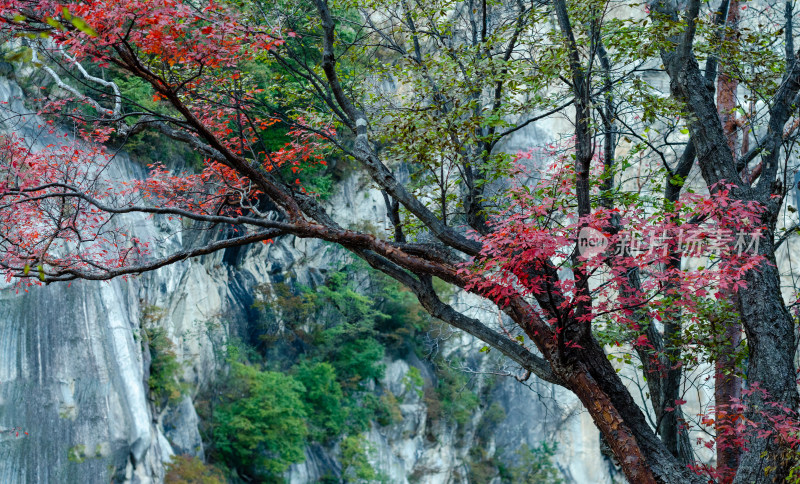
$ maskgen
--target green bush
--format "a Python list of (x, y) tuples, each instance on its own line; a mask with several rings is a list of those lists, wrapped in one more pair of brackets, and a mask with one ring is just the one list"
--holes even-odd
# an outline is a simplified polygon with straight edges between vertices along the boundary
[(166, 467), (165, 484), (226, 484), (225, 477), (221, 470), (206, 464), (201, 460), (193, 456), (185, 455), (174, 455)]
[(384, 414), (387, 410), (382, 402), (374, 393), (368, 392), (363, 392), (351, 397), (349, 404), (348, 413), (348, 425), (346, 429), (346, 433), (351, 434), (361, 433), (369, 429), (371, 421), (375, 420), (379, 415)]
[(517, 452), (520, 458), (519, 464), (511, 468), (510, 471), (512, 478), (511, 482), (515, 484), (538, 484), (542, 483), (555, 484), (564, 484), (563, 475), (553, 462), (553, 458), (557, 448), (557, 444), (550, 445), (544, 442), (535, 448), (531, 448), (525, 443)]
[(481, 422), (481, 424), (491, 427), (496, 425), (502, 422), (506, 417), (506, 413), (503, 407), (497, 402), (493, 402), (483, 415)]
[(214, 411), (213, 445), (215, 450), (229, 466), (252, 476), (268, 481), (280, 481), (280, 476), (292, 463), (303, 461), (305, 441), (308, 434), (303, 399), (305, 389), (302, 384), (290, 376), (275, 372), (265, 371), (233, 361), (230, 371), (230, 385), (224, 395), (223, 400)]
[(418, 397), (423, 398), (424, 394), (423, 387), (424, 389), (424, 380), (419, 369), (415, 367), (411, 366), (405, 376), (403, 382), (406, 389), (413, 389), (417, 393)]
[[(315, 295), (309, 289), (300, 289), (296, 295), (288, 283), (276, 283), (274, 284), (261, 284), (256, 287), (255, 301), (252, 307), (260, 312), (260, 318), (254, 322), (255, 330), (260, 333), (258, 337), (259, 341), (259, 346), (263, 344), (269, 346), (281, 341), (292, 340), (296, 334), (305, 334), (299, 328), (318, 310)], [(277, 322), (280, 322), (291, 331), (284, 331), (282, 335), (276, 332)]]
[[(370, 299), (358, 293), (351, 288), (344, 273), (338, 272), (331, 275), (326, 284), (315, 291), (302, 287), (294, 291), (288, 284), (277, 284), (271, 287), (259, 287), (260, 298), (253, 306), (262, 312), (261, 328), (267, 328), (274, 320), (281, 320), (290, 331), (284, 337), (290, 339), (300, 337), (305, 344), (299, 346), (304, 348), (304, 361), (327, 362), (332, 366), (343, 389), (352, 391), (361, 389), (363, 383), (383, 376), (384, 367), (380, 363), (385, 353), (385, 347), (377, 340), (376, 323), (389, 317), (376, 309)], [(265, 334), (259, 338), (268, 346), (279, 343), (276, 335)], [(304, 323), (311, 327), (308, 331), (303, 330)]]
[[(249, 353), (245, 361), (268, 361), (276, 369), (286, 369), (302, 390), (295, 388), (300, 403), (307, 432), (303, 439), (328, 444), (342, 438), (343, 460), (351, 459), (350, 468), (361, 468), (356, 463), (366, 451), (357, 451), (356, 436), (369, 429), (373, 422), (386, 426), (399, 422), (403, 418), (398, 399), (386, 389), (375, 391), (370, 384), (383, 377), (385, 369), (382, 362), (389, 346), (396, 355), (407, 354), (422, 346), (420, 335), (427, 332), (433, 323), (412, 294), (393, 281), (372, 271), (357, 271), (359, 264), (351, 264), (350, 271), (330, 274), (325, 284), (314, 290), (285, 283), (259, 287), (254, 307), (262, 314), (257, 326), (265, 336), (258, 338), (258, 352), (234, 351), (239, 362), (242, 355)], [(431, 420), (446, 420), (460, 426), (468, 422), (479, 404), (479, 397), (469, 388), (467, 376), (438, 361), (436, 385), (427, 385), (419, 368), (411, 367), (404, 378), (404, 384), (427, 401)], [(215, 450), (231, 467), (242, 469), (242, 462), (236, 462), (231, 452), (222, 445)], [(226, 385), (237, 386), (238, 373), (232, 370)], [(490, 417), (502, 412), (502, 408), (494, 407)], [(218, 441), (219, 429), (214, 429), (213, 440)], [(363, 477), (352, 474), (348, 479), (367, 479)], [(238, 457), (252, 467), (253, 461)], [(277, 327), (284, 328), (283, 335), (276, 332)]]
[(381, 341), (385, 343), (390, 350), (401, 356), (416, 343), (415, 338), (418, 334), (425, 332), (431, 324), (431, 318), (419, 303), (413, 293), (389, 277), (376, 272), (371, 279), (372, 285), (370, 292), (376, 308), (389, 317), (379, 321), (376, 327), (381, 335)]
[(384, 368), (380, 363), (385, 353), (385, 348), (377, 339), (376, 323), (389, 317), (377, 310), (368, 298), (354, 291), (347, 283), (345, 273), (335, 273), (330, 278), (327, 285), (320, 287), (317, 293), (316, 303), (321, 311), (327, 312), (328, 327), (320, 331), (315, 341), (317, 359), (330, 362), (335, 369), (344, 388), (361, 389), (361, 384), (372, 379), (379, 379), (383, 376)]
[(373, 450), (364, 437), (360, 435), (352, 435), (347, 437), (342, 441), (341, 448), (341, 458), (342, 472), (345, 482), (375, 481), (379, 479), (378, 474), (368, 461), (368, 454)]
[(323, 443), (344, 435), (360, 433), (368, 429), (371, 421), (376, 420), (384, 425), (399, 416), (398, 421), (402, 419), (397, 402), (394, 399), (394, 409), (391, 400), (379, 398), (373, 393), (351, 388), (344, 390), (336, 371), (331, 364), (324, 362), (302, 362), (294, 367), (295, 378), (303, 384), (306, 390), (303, 396), (311, 440)]
[(167, 404), (177, 403), (182, 398), (183, 388), (180, 382), (181, 365), (174, 350), (174, 344), (167, 336), (164, 328), (152, 327), (144, 330), (151, 356), (150, 375), (148, 381), (151, 396), (159, 408)]
[[(340, 378), (344, 387), (351, 388), (360, 388), (363, 383), (369, 380), (376, 380), (382, 377), (385, 369), (383, 365), (379, 363), (383, 358), (385, 349), (378, 341), (370, 337), (348, 340), (343, 334), (332, 338), (328, 350), (326, 350), (327, 359), (332, 364)], [(339, 351), (334, 350), (338, 345)]]
[(468, 474), (469, 482), (480, 483), (487, 483), (501, 474), (494, 458), (488, 455), (484, 447), (476, 446), (471, 448), (469, 452), (468, 469)]
[(401, 422), (403, 418), (399, 403), (395, 395), (387, 389), (385, 393), (380, 398), (380, 406), (376, 413), (376, 420), (381, 425), (386, 426)]
[(306, 412), (310, 429), (310, 437), (317, 441), (324, 441), (337, 436), (343, 431), (347, 418), (347, 410), (344, 405), (345, 401), (341, 386), (338, 382), (335, 370), (329, 363), (313, 363), (303, 362), (295, 367), (296, 378), (305, 388), (304, 399)]
[(81, 444), (79, 444), (68, 448), (67, 455), (68, 461), (75, 463), (83, 463), (87, 459), (86, 446)]

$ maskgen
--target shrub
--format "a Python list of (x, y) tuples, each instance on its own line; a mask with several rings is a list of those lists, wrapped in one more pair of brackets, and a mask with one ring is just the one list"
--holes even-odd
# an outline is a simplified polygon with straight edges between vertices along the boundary
[(517, 452), (520, 458), (520, 463), (510, 469), (513, 484), (536, 484), (540, 483), (561, 484), (565, 483), (562, 473), (555, 465), (553, 461), (553, 457), (557, 449), (557, 444), (549, 445), (543, 442), (542, 444), (534, 448), (530, 448), (527, 444), (523, 444)]
[(347, 411), (343, 405), (344, 399), (341, 386), (338, 382), (335, 370), (329, 363), (312, 363), (304, 362), (296, 366), (295, 372), (297, 380), (302, 383), (305, 388), (304, 399), (306, 412), (310, 429), (310, 435), (314, 440), (323, 441), (341, 434), (347, 418)]
[[(439, 393), (435, 387), (427, 387), (423, 389), (424, 395), (424, 400), (427, 412), (427, 419), (431, 422), (439, 421), (443, 416), (442, 402), (439, 396)], [(427, 428), (431, 428), (430, 424)]]
[(371, 278), (372, 285), (371, 296), (374, 300), (376, 309), (389, 316), (379, 321), (376, 327), (380, 331), (381, 341), (385, 343), (390, 350), (401, 356), (411, 347), (415, 345), (414, 338), (430, 326), (431, 318), (419, 303), (413, 293), (386, 275), (379, 273), (374, 273)]
[(166, 484), (226, 484), (225, 475), (218, 469), (213, 466), (205, 464), (203, 461), (193, 456), (185, 455), (175, 455), (167, 465), (167, 470), (164, 482)]
[(76, 463), (82, 463), (86, 460), (87, 456), (86, 449), (85, 445), (79, 444), (69, 448), (67, 452), (68, 461)]
[(368, 454), (373, 449), (362, 435), (352, 435), (347, 437), (342, 441), (341, 448), (341, 456), (342, 474), (346, 481), (371, 481), (379, 479), (378, 474), (368, 461)]
[(317, 357), (332, 364), (344, 388), (359, 389), (362, 383), (371, 379), (379, 379), (383, 376), (384, 368), (380, 363), (385, 353), (385, 347), (375, 338), (377, 334), (375, 326), (380, 321), (389, 317), (376, 309), (367, 297), (357, 293), (347, 285), (344, 273), (335, 273), (330, 278), (327, 285), (319, 288), (317, 302), (320, 308), (327, 306), (332, 313), (329, 318), (334, 324), (321, 332), (316, 342), (318, 352)]
[(293, 463), (303, 461), (305, 441), (308, 434), (304, 404), (302, 399), (305, 389), (302, 384), (290, 376), (275, 372), (265, 371), (233, 361), (230, 372), (230, 386), (214, 413), (213, 445), (215, 449), (229, 466), (264, 480), (276, 480)]
[(380, 406), (376, 414), (376, 419), (379, 424), (385, 426), (391, 425), (402, 421), (403, 417), (398, 400), (392, 392), (387, 389), (385, 393), (380, 398)]
[(148, 381), (151, 396), (158, 407), (176, 403), (180, 400), (183, 393), (183, 389), (179, 381), (182, 366), (174, 350), (174, 343), (166, 336), (166, 331), (162, 328), (153, 327), (144, 329), (151, 356), (150, 375)]
[(482, 425), (493, 426), (502, 422), (506, 417), (506, 413), (503, 407), (497, 402), (493, 402), (483, 415), (481, 422)]
[[(482, 483), (487, 483), (499, 475), (500, 473), (494, 459), (488, 455), (485, 448), (476, 446), (471, 448), (469, 452), (468, 469), (468, 476), (469, 482)], [(542, 484), (546, 482), (545, 480)]]
[(423, 398), (424, 394), (423, 387), (424, 389), (424, 380), (419, 369), (415, 367), (411, 366), (405, 376), (403, 381), (404, 385), (407, 389), (414, 389), (419, 398)]
[[(359, 388), (363, 382), (373, 379), (377, 380), (383, 376), (384, 366), (379, 363), (384, 357), (384, 347), (375, 339), (370, 337), (347, 341), (342, 333), (342, 337), (332, 337), (326, 360), (330, 361), (341, 379), (343, 386), (350, 388)], [(339, 351), (334, 350), (338, 345)]]
[(371, 422), (375, 418), (386, 411), (383, 404), (380, 400), (374, 393), (367, 392), (363, 392), (355, 396), (351, 397), (348, 403), (348, 422), (344, 433), (355, 434), (363, 432), (370, 428)]

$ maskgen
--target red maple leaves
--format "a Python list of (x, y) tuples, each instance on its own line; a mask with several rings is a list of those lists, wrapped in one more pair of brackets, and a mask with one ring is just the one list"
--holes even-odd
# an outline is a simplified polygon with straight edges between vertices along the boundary
[[(260, 106), (263, 90), (249, 77), (247, 65), (284, 42), (279, 31), (250, 23), (242, 14), (213, 1), (200, 4), (167, 0), (60, 2), (41, 0), (7, 0), (0, 12), (0, 32), (32, 39), (38, 59), (53, 58), (65, 69), (85, 71), (80, 62), (87, 62), (147, 81), (154, 92), (154, 101), (164, 103), (163, 111), (133, 114), (105, 108), (92, 95), (116, 107), (122, 100), (116, 85), (87, 95), (66, 87), (42, 104), (40, 116), (71, 120), (79, 137), (58, 146), (35, 146), (34, 140), (23, 140), (15, 136), (4, 138), (0, 147), (0, 214), (5, 228), (0, 239), (0, 264), (9, 276), (28, 276), (46, 280), (45, 274), (62, 274), (79, 269), (90, 272), (134, 265), (147, 258), (152, 241), (140, 239), (122, 218), (135, 213), (209, 221), (234, 220), (254, 210), (263, 191), (241, 168), (267, 173), (288, 165), (293, 175), (309, 165), (322, 164), (323, 140), (334, 133), (326, 126), (311, 127), (300, 117), (289, 132), (290, 141), (275, 151), (265, 149), (258, 136), (280, 120)], [(146, 179), (125, 181), (111, 166), (112, 155), (100, 146), (115, 134), (126, 135), (128, 117), (146, 125), (154, 122), (169, 126), (170, 135), (207, 144), (204, 167), (195, 173), (171, 173), (156, 159)], [(42, 129), (56, 134), (54, 123)], [(86, 115), (87, 109), (96, 109), (98, 116)], [(239, 166), (231, 166), (230, 158), (235, 157)]]

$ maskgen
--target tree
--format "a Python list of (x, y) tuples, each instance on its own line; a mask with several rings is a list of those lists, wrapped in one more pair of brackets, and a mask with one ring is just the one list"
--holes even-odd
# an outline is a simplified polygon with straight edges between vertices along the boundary
[(273, 481), (278, 482), (282, 473), (293, 463), (303, 460), (305, 439), (308, 432), (305, 420), (306, 416), (302, 398), (305, 388), (291, 377), (277, 372), (263, 371), (234, 361), (231, 365), (231, 386), (223, 404), (214, 413), (214, 449), (221, 454), (226, 462), (265, 482)]
[[(790, 3), (776, 25), (775, 8), (749, 9), (732, 29), (729, 0), (711, 9), (693, 0), (682, 11), (670, 1), (647, 4), (647, 16), (616, 15), (613, 2), (458, 2), (308, 1), (218, 3), (99, 1), (4, 0), (0, 28), (16, 48), (11, 57), (41, 69), (50, 80), (37, 112), (53, 123), (71, 122), (81, 139), (69, 145), (32, 148), (30, 139), (3, 138), (0, 262), (9, 278), (50, 283), (133, 275), (215, 251), (289, 235), (335, 242), (410, 289), (430, 314), (484, 341), (535, 376), (573, 391), (590, 414), (631, 482), (700, 482), (682, 404), (683, 367), (704, 360), (748, 381), (744, 401), (736, 400), (736, 385), (719, 389), (724, 408), (715, 414), (732, 422), (717, 426), (721, 450), (741, 447), (740, 458), (721, 457), (720, 481), (770, 482), (788, 477), (797, 443), (794, 321), (783, 299), (775, 251), (794, 232), (778, 225), (793, 161), (794, 124), (789, 125), (800, 86)], [(305, 173), (336, 157), (352, 161), (383, 193), (393, 233), (386, 235), (342, 226), (302, 181)], [(116, 143), (151, 129), (205, 156), (200, 172), (176, 174), (156, 163), (147, 179), (125, 184), (108, 175), (114, 160), (102, 143)], [(163, 217), (174, 230), (233, 228), (229, 238), (195, 238), (197, 244), (164, 255), (125, 226), (125, 215), (134, 213)], [(503, 146), (517, 132), (564, 114), (572, 117), (570, 131), (538, 151), (512, 156)], [(437, 279), (480, 298), (506, 316), (502, 325), (481, 321), (443, 301), (433, 282)], [(646, 378), (649, 401), (638, 405), (609, 358), (608, 347), (630, 347), (639, 363), (628, 369)], [(706, 266), (687, 271), (687, 245), (678, 236), (691, 231), (696, 242), (709, 244), (711, 233), (748, 234), (720, 239)], [(720, 93), (735, 94), (734, 82), (744, 83), (753, 102), (740, 127), (720, 119), (740, 105), (712, 94), (721, 67)], [(719, 344), (722, 333), (736, 337), (736, 319), (745, 330), (746, 358)], [(665, 98), (643, 77), (647, 72), (668, 75), (672, 98)], [(684, 190), (696, 161), (702, 177), (702, 194)], [(119, 90), (134, 80), (147, 99)], [(608, 249), (584, 252), (590, 234)], [(283, 147), (274, 147), (276, 129), (285, 134)], [(544, 159), (547, 170), (537, 173), (537, 159)]]

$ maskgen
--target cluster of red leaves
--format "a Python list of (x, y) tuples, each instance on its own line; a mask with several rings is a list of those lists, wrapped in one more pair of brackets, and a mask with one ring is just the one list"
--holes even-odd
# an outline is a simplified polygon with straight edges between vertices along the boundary
[[(800, 420), (796, 411), (772, 399), (767, 391), (760, 387), (759, 382), (752, 382), (742, 391), (743, 399), (733, 398), (732, 403), (723, 408), (711, 406), (706, 413), (699, 414), (700, 425), (716, 430), (715, 438), (704, 439), (698, 437), (697, 444), (711, 449), (717, 446), (722, 446), (746, 450), (752, 439), (774, 439), (781, 443), (783, 448), (790, 449), (796, 453), (800, 451)], [(720, 476), (720, 470), (710, 465), (698, 463), (689, 467), (698, 474), (707, 476), (710, 482), (717, 482)]]
[[(3, 15), (7, 30), (30, 31), (30, 18), (58, 27), (49, 32), (56, 44), (66, 48), (79, 59), (93, 58), (102, 62), (113, 63), (122, 42), (137, 49), (136, 56), (155, 59), (168, 65), (189, 68), (204, 66), (210, 69), (225, 67), (236, 67), (243, 59), (280, 45), (283, 41), (276, 32), (267, 32), (247, 26), (239, 15), (221, 3), (212, 2), (194, 3), (171, 0), (97, 0), (78, 2), (60, 2), (49, 0), (5, 0)], [(74, 27), (71, 18), (79, 18), (87, 27)]]
[(24, 268), (25, 272), (46, 264), (66, 269), (86, 266), (88, 260), (100, 265), (115, 267), (133, 262), (143, 255), (147, 245), (141, 242), (127, 230), (110, 223), (113, 216), (89, 200), (112, 205), (130, 203), (130, 192), (123, 187), (110, 182), (103, 175), (109, 168), (110, 158), (100, 146), (92, 143), (71, 142), (65, 138), (63, 144), (48, 146), (34, 150), (18, 137), (11, 135), (0, 139), (0, 173), (3, 177), (0, 186), (0, 222), (3, 228), (0, 240), (0, 262), (10, 278), (15, 269)]
[[(746, 235), (749, 244), (763, 229), (758, 225), (760, 206), (733, 200), (729, 186), (714, 187), (713, 196), (686, 192), (674, 205), (643, 197), (630, 197), (628, 203), (617, 203), (610, 209), (598, 205), (588, 217), (578, 218), (575, 203), (575, 172), (568, 156), (560, 156), (547, 166), (532, 173), (520, 163), (513, 178), (516, 184), (511, 187), (509, 206), (492, 220), (494, 231), (483, 239), (484, 247), (480, 256), (460, 270), (462, 274), (475, 276), (470, 287), (504, 306), (512, 295), (535, 296), (554, 289), (565, 297), (558, 309), (567, 314), (587, 295), (577, 295), (573, 270), (578, 267), (593, 276), (592, 312), (581, 317), (592, 323), (600, 316), (633, 330), (640, 329), (632, 316), (635, 312), (648, 311), (650, 320), (660, 320), (663, 311), (680, 309), (686, 317), (695, 317), (701, 301), (718, 299), (744, 285), (743, 273), (766, 261), (753, 250), (744, 251), (734, 250), (738, 234)], [(671, 249), (686, 252), (690, 247), (678, 245), (681, 237), (691, 233), (693, 243), (714, 248), (715, 254), (703, 253), (691, 268), (671, 268), (669, 263)], [(575, 255), (581, 231), (591, 228), (606, 239), (606, 250), (594, 256)], [(641, 289), (633, 292), (628, 276), (634, 268), (643, 273)], [(554, 278), (541, 268), (549, 261), (558, 266), (559, 277)], [(595, 199), (600, 199), (599, 185), (592, 191)], [(647, 338), (641, 338), (633, 344), (647, 345)], [(531, 153), (523, 153), (520, 158), (531, 158)], [(554, 324), (557, 318), (551, 317), (549, 323)]]
[[(279, 120), (257, 108), (262, 91), (247, 76), (247, 65), (285, 42), (280, 32), (249, 24), (246, 18), (223, 3), (207, 2), (100, 0), (61, 3), (48, 0), (8, 0), (0, 13), (0, 32), (13, 35), (29, 35), (46, 29), (48, 39), (37, 48), (51, 51), (50, 55), (65, 62), (89, 62), (142, 78), (153, 86), (156, 100), (171, 104), (184, 118), (196, 121), (192, 136), (202, 139), (209, 136), (232, 154), (255, 161), (268, 172), (288, 165), (295, 174), (307, 166), (323, 163), (324, 137), (334, 134), (330, 127), (310, 127), (301, 119), (289, 134), (292, 140), (271, 154), (260, 147), (260, 132), (273, 126)], [(10, 136), (0, 144), (0, 186), (2, 229), (0, 236), (0, 263), (9, 277), (20, 272), (40, 274), (42, 265), (62, 271), (74, 268), (97, 270), (129, 266), (148, 256), (148, 244), (111, 221), (121, 213), (142, 208), (175, 209), (191, 215), (241, 215), (256, 204), (260, 193), (256, 184), (235, 169), (219, 161), (208, 159), (200, 173), (172, 173), (156, 160), (147, 179), (124, 182), (112, 170), (111, 157), (100, 145), (113, 136), (115, 122), (108, 122), (112, 109), (95, 118), (84, 117), (86, 106), (98, 106), (81, 97), (64, 97), (63, 91), (54, 99), (46, 99), (39, 114), (50, 119), (46, 128), (52, 135), (58, 130), (52, 119), (66, 115), (79, 129), (79, 139), (43, 147), (27, 147), (35, 143)]]
[[(52, 58), (62, 58), (62, 50), (78, 62), (87, 61), (103, 66), (116, 66), (128, 71), (137, 70), (136, 74), (154, 85), (156, 101), (176, 96), (207, 128), (229, 147), (240, 150), (243, 142), (253, 142), (254, 130), (263, 127), (275, 120), (247, 117), (242, 112), (260, 91), (241, 81), (246, 74), (241, 67), (285, 42), (280, 32), (248, 24), (244, 17), (224, 4), (211, 1), (199, 3), (164, 0), (133, 1), (115, 0), (76, 2), (55, 2), (48, 0), (10, 0), (3, 3), (3, 9), (0, 13), (0, 31), (14, 35), (29, 35), (39, 27), (47, 27), (50, 42), (44, 43), (37, 48), (50, 51)], [(81, 28), (72, 26), (75, 19), (81, 19)]]
[[(72, 140), (62, 136), (59, 143), (34, 148), (15, 135), (0, 138), (0, 224), (0, 266), (4, 268), (9, 279), (23, 268), (38, 276), (40, 266), (59, 269), (118, 268), (141, 262), (148, 254), (150, 241), (140, 239), (126, 227), (131, 224), (111, 221), (127, 212), (148, 212), (140, 208), (175, 209), (189, 215), (242, 215), (247, 207), (255, 204), (261, 192), (237, 171), (221, 163), (208, 160), (202, 172), (175, 174), (157, 162), (150, 166), (150, 174), (146, 179), (126, 181), (115, 171), (112, 156), (87, 133), (87, 140)], [(324, 163), (319, 152), (321, 145), (305, 132), (296, 132), (298, 138), (267, 158), (270, 168), (288, 164), (297, 169), (310, 163)]]

